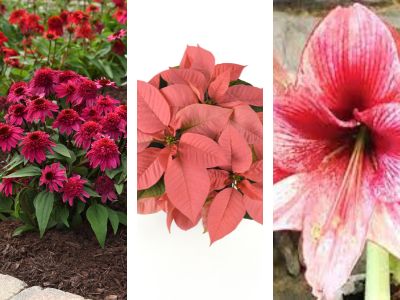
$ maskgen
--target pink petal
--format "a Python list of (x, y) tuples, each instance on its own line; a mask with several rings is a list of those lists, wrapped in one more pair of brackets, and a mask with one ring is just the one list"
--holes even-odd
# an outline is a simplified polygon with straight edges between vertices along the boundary
[(205, 136), (197, 134), (191, 133), (184, 133), (181, 138), (179, 144), (178, 150), (178, 154), (181, 160), (185, 163), (202, 167), (207, 168), (214, 167), (225, 161), (225, 158), (223, 150), (218, 144), (209, 138)]
[(241, 105), (233, 108), (233, 114), (230, 121), (231, 125), (237, 129), (242, 136), (246, 139), (247, 143), (252, 144), (262, 142), (263, 132), (263, 128), (261, 123), (258, 117), (256, 112), (251, 109), (249, 105)]
[(215, 59), (212, 53), (204, 49), (199, 46), (196, 47), (192, 46), (187, 46), (186, 50), (180, 64), (180, 68), (188, 68), (200, 71), (205, 75), (207, 79), (210, 79), (211, 75), (213, 72), (215, 63)]
[(149, 188), (155, 184), (162, 176), (167, 165), (168, 159), (170, 154), (170, 150), (168, 147), (163, 149), (155, 148), (151, 147), (146, 149), (142, 152), (138, 153), (138, 190), (141, 190)]
[(218, 104), (225, 106), (225, 104), (229, 104), (230, 102), (235, 103), (246, 104), (256, 106), (263, 106), (263, 89), (247, 85), (235, 85), (228, 88), (226, 92), (222, 98), (215, 98), (218, 100)]
[(191, 165), (186, 164), (178, 158), (171, 161), (165, 172), (164, 179), (166, 192), (172, 204), (182, 213), (186, 216), (194, 223), (199, 215), (203, 205), (205, 203), (209, 190), (210, 182), (207, 171), (206, 169)]
[(229, 172), (225, 171), (226, 170), (214, 169), (207, 169), (210, 179), (210, 191), (219, 190), (225, 187), (229, 182)]
[(262, 182), (263, 172), (263, 160), (259, 160), (259, 161), (254, 162), (248, 170), (242, 174), (245, 178), (249, 179), (256, 182)]
[(210, 84), (208, 89), (208, 93), (211, 98), (211, 99), (216, 100), (221, 99), (227, 91), (229, 87), (230, 77), (230, 73), (229, 71), (225, 71), (217, 76)]
[(389, 103), (378, 105), (362, 112), (355, 112), (357, 119), (368, 127), (373, 145), (373, 153), (370, 153), (376, 161), (376, 170), (374, 176), (372, 188), (376, 199), (387, 202), (398, 202), (400, 193), (400, 143), (394, 141), (400, 141), (400, 103)]
[(137, 149), (138, 152), (141, 152), (147, 148), (150, 144), (153, 139), (152, 135), (144, 133), (139, 130), (137, 130), (137, 138), (138, 142)]
[(151, 197), (153, 198), (143, 198), (138, 200), (137, 203), (137, 212), (140, 214), (152, 214), (160, 211), (161, 209), (162, 211), (162, 207), (160, 206), (157, 198)]
[(345, 118), (351, 116), (353, 108), (357, 107), (361, 110), (372, 106), (378, 103), (390, 101), (398, 94), (399, 79), (398, 75), (399, 61), (396, 43), (390, 31), (381, 19), (370, 10), (360, 4), (355, 4), (350, 7), (338, 7), (332, 11), (328, 15), (315, 29), (304, 50), (298, 75), (297, 85), (303, 86), (315, 94), (314, 98), (323, 103), (338, 116)]
[(239, 224), (242, 220), (246, 212), (246, 209), (243, 203), (242, 195), (235, 189), (231, 188), (227, 188), (217, 194), (215, 198), (213, 199), (209, 209), (208, 216), (208, 221), (207, 226), (210, 237), (211, 243), (215, 242), (228, 234), (234, 230)]
[(193, 104), (184, 108), (177, 113), (176, 118), (176, 127), (180, 128), (186, 132), (201, 134), (207, 136), (212, 139), (215, 139), (220, 133), (226, 125), (232, 113), (232, 110), (210, 105), (204, 104)]
[(243, 199), (243, 200), (246, 210), (252, 219), (261, 224), (263, 224), (263, 202), (260, 200), (255, 199), (251, 198), (244, 194)]
[(398, 234), (400, 231), (400, 203), (389, 203), (377, 202), (372, 218), (368, 234), (368, 238), (374, 242), (380, 245), (398, 258), (400, 258), (400, 235)]
[(167, 101), (171, 109), (172, 119), (174, 119), (174, 117), (179, 110), (189, 105), (193, 104), (198, 103), (196, 96), (192, 90), (188, 85), (180, 84), (174, 84), (161, 89), (161, 92)]
[(137, 111), (138, 119), (138, 129), (145, 133), (153, 133), (161, 130), (168, 126), (170, 119), (170, 109), (167, 102), (162, 95), (159, 90), (155, 88), (151, 85), (142, 81), (138, 81), (137, 86), (137, 101), (138, 113)]
[(228, 125), (222, 132), (218, 140), (218, 142), (225, 154), (227, 164), (223, 166), (222, 162), (218, 165), (227, 170), (232, 170), (236, 173), (241, 173), (247, 171), (250, 167), (252, 163), (252, 155), (251, 150), (245, 139), (243, 137), (232, 125)]
[(234, 81), (238, 79), (239, 79), (240, 75), (243, 70), (245, 66), (240, 65), (231, 63), (221, 63), (223, 64), (219, 64), (215, 65), (213, 77), (213, 79), (217, 77), (222, 73), (226, 71), (229, 71), (230, 75), (230, 81)]
[(289, 77), (287, 71), (283, 68), (281, 64), (278, 60), (276, 56), (274, 56), (273, 61), (273, 85), (274, 95), (276, 95), (283, 94), (286, 90), (289, 85), (290, 82)]
[(239, 182), (238, 186), (241, 192), (245, 195), (253, 199), (262, 201), (263, 196), (262, 189), (262, 184), (253, 184), (248, 181), (246, 179)]

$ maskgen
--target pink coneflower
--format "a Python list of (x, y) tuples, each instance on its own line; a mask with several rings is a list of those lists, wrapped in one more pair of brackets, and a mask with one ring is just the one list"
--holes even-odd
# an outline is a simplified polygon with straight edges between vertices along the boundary
[(95, 184), (95, 189), (97, 193), (101, 196), (101, 199), (102, 203), (106, 203), (108, 201), (106, 200), (115, 201), (117, 200), (117, 195), (115, 192), (114, 181), (107, 176), (100, 176), (96, 179)]
[(117, 140), (126, 133), (126, 124), (127, 124), (125, 120), (121, 118), (119, 114), (115, 112), (110, 112), (101, 120), (101, 124), (103, 128), (103, 133), (110, 136), (113, 139)]
[(27, 121), (32, 122), (38, 120), (42, 121), (40, 122), (45, 122), (46, 117), (54, 118), (53, 117), (53, 113), (58, 111), (58, 105), (54, 103), (49, 100), (40, 97), (35, 99), (28, 102), (27, 109), (27, 118), (26, 116)]
[(58, 16), (52, 16), (47, 19), (48, 26), (48, 31), (51, 32), (57, 36), (62, 36), (63, 34), (63, 20)]
[(1, 180), (0, 187), (0, 192), (7, 197), (12, 195), (13, 193), (13, 182), (15, 182), (15, 179), (13, 178), (4, 178)]
[(69, 81), (62, 83), (58, 84), (54, 89), (55, 89), (56, 96), (59, 98), (66, 98), (66, 102), (71, 104), (74, 105), (78, 105), (76, 96), (77, 84), (73, 80), (69, 80)]
[(8, 109), (8, 113), (5, 115), (5, 119), (9, 124), (14, 125), (20, 126), (23, 122), (26, 117), (27, 113), (26, 108), (23, 104), (13, 104), (15, 105), (11, 105)]
[(113, 98), (108, 95), (104, 96), (103, 95), (99, 95), (97, 98), (96, 102), (96, 106), (100, 114), (104, 114), (103, 115), (113, 111), (114, 110), (116, 105), (120, 103), (120, 101)]
[(101, 131), (101, 125), (96, 122), (92, 121), (88, 121), (84, 123), (83, 123), (80, 128), (78, 132), (75, 135), (75, 142), (77, 146), (87, 150), (89, 149), (92, 141)]
[(65, 133), (69, 135), (70, 134), (74, 131), (78, 131), (81, 123), (83, 120), (75, 110), (71, 109), (65, 109), (60, 112), (52, 126), (59, 129), (60, 133)]
[(94, 37), (94, 33), (89, 22), (83, 22), (76, 27), (75, 34), (75, 38), (84, 38), (91, 39)]
[(75, 175), (69, 178), (68, 178), (64, 185), (62, 189), (63, 194), (62, 198), (64, 203), (68, 202), (71, 207), (73, 204), (74, 198), (77, 198), (83, 202), (86, 203), (86, 199), (84, 198), (90, 198), (90, 196), (84, 189), (84, 184), (88, 181), (84, 179), (82, 179), (79, 175)]
[(108, 36), (107, 39), (109, 41), (115, 41), (113, 40), (124, 38), (122, 37), (126, 36), (127, 31), (123, 29), (121, 29), (115, 33)]
[(127, 105), (123, 104), (123, 105), (118, 106), (115, 111), (122, 119), (126, 121), (127, 119)]
[(114, 169), (118, 167), (120, 163), (120, 156), (119, 158), (120, 153), (118, 147), (115, 142), (115, 141), (107, 137), (105, 137), (93, 142), (91, 149), (87, 154), (91, 167), (95, 168), (99, 165), (102, 172), (106, 169)]
[(100, 122), (101, 118), (99, 112), (96, 107), (87, 107), (83, 109), (81, 114), (82, 118), (86, 121), (91, 121)]
[(115, 53), (120, 56), (124, 55), (126, 51), (126, 47), (124, 43), (120, 40), (118, 39), (119, 40), (115, 40), (112, 46), (112, 51)]
[(96, 86), (100, 89), (101, 88), (110, 87), (118, 89), (116, 88), (118, 88), (116, 84), (108, 79), (104, 77), (100, 77), (102, 78), (95, 80), (95, 82)]
[(84, 79), (78, 83), (78, 87), (76, 95), (77, 99), (77, 103), (78, 105), (82, 103), (83, 102), (88, 106), (90, 107), (94, 105), (96, 101), (97, 93), (97, 88), (96, 83), (88, 79)]
[(11, 85), (7, 98), (8, 102), (13, 103), (18, 103), (22, 98), (23, 100), (26, 96), (30, 96), (30, 95), (28, 91), (28, 84), (25, 82), (17, 82)]
[(63, 182), (67, 180), (66, 173), (65, 169), (60, 166), (60, 163), (54, 163), (50, 165), (48, 165), (42, 170), (42, 174), (39, 180), (39, 185), (45, 185), (47, 189), (51, 192), (59, 192), (63, 186)]
[(20, 9), (12, 11), (9, 17), (9, 23), (12, 24), (16, 24), (21, 21), (22, 18), (27, 15), (27, 11), (24, 9)]
[(57, 73), (53, 70), (47, 68), (44, 68), (40, 69), (35, 72), (33, 77), (29, 84), (30, 93), (38, 95), (45, 94), (46, 97), (54, 92), (54, 86), (57, 81), (58, 81), (57, 77)]
[(54, 142), (50, 140), (50, 138), (48, 134), (42, 131), (35, 131), (33, 132), (29, 132), (22, 140), (21, 145), (22, 149), (21, 150), (21, 154), (30, 162), (38, 161), (36, 163), (40, 163), (46, 159), (46, 151), (53, 153), (51, 147), (55, 146)]
[(23, 130), (21, 128), (13, 126), (8, 124), (0, 123), (0, 147), (3, 153), (4, 152), (8, 152), (15, 148), (22, 137)]
[(81, 78), (81, 75), (80, 75), (73, 71), (69, 70), (64, 70), (66, 71), (59, 71), (58, 74), (58, 83), (65, 83), (71, 80), (77, 80)]

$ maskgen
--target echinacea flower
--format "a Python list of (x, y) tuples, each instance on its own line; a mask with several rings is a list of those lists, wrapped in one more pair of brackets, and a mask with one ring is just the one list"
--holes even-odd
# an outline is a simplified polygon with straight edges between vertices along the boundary
[(84, 179), (83, 178), (82, 180), (80, 175), (75, 175), (69, 178), (68, 178), (66, 182), (65, 182), (61, 191), (63, 193), (62, 198), (64, 203), (68, 202), (70, 206), (73, 206), (74, 199), (76, 198), (85, 203), (86, 203), (86, 199), (84, 198), (90, 198), (90, 195), (85, 191), (84, 186), (84, 184), (88, 181)]
[(21, 99), (23, 99), (28, 96), (30, 96), (30, 94), (28, 90), (28, 84), (25, 82), (16, 82), (11, 85), (9, 92), (7, 96), (7, 100), (11, 103), (17, 103), (21, 101)]
[(59, 37), (63, 35), (63, 20), (58, 16), (50, 16), (47, 21), (48, 27), (48, 31), (53, 33), (54, 34)]
[(124, 38), (122, 37), (126, 36), (127, 31), (123, 29), (121, 29), (115, 33), (108, 36), (107, 39), (109, 41), (115, 41), (113, 40)]
[(121, 137), (125, 135), (126, 131), (126, 126), (127, 124), (125, 120), (121, 118), (119, 114), (115, 112), (110, 112), (101, 120), (102, 130), (104, 134), (109, 135), (112, 139), (117, 140)]
[(99, 113), (104, 115), (108, 113), (113, 111), (115, 108), (120, 102), (120, 101), (113, 98), (108, 95), (100, 95), (97, 97), (96, 104), (97, 108), (99, 112)]
[(75, 106), (76, 105), (78, 105), (78, 101), (76, 95), (77, 85), (75, 81), (73, 80), (69, 80), (69, 81), (58, 84), (55, 88), (55, 94), (56, 94), (58, 98), (66, 98), (66, 102), (71, 104)]
[(115, 111), (120, 117), (126, 121), (127, 119), (127, 105), (123, 104), (123, 105), (118, 106)]
[(77, 146), (87, 150), (89, 149), (93, 139), (97, 137), (101, 132), (101, 125), (98, 123), (94, 121), (87, 121), (80, 126), (80, 128), (74, 137), (76, 145)]
[(82, 103), (86, 104), (86, 106), (90, 107), (94, 105), (96, 101), (97, 93), (97, 88), (96, 83), (88, 79), (83, 79), (76, 83), (78, 84), (77, 85), (76, 98), (76, 105), (78, 105)]
[(106, 203), (108, 199), (110, 202), (118, 200), (117, 199), (117, 195), (115, 191), (114, 181), (107, 176), (103, 175), (98, 177), (95, 182), (95, 189), (97, 193), (101, 196), (101, 199), (102, 203)]
[(46, 97), (54, 92), (54, 87), (57, 81), (58, 81), (56, 72), (54, 70), (46, 68), (41, 68), (35, 72), (33, 77), (29, 84), (30, 93), (34, 95), (39, 95), (44, 94)]
[(0, 147), (2, 151), (7, 153), (16, 147), (23, 135), (23, 131), (20, 127), (16, 127), (12, 125), (1, 123), (0, 124)]
[(54, 142), (50, 140), (50, 138), (48, 134), (42, 131), (35, 131), (33, 132), (29, 132), (26, 136), (22, 138), (21, 145), (21, 154), (30, 162), (35, 162), (39, 163), (43, 162), (46, 158), (46, 151), (53, 153), (51, 148), (55, 146)]
[(74, 131), (78, 131), (81, 124), (83, 120), (75, 110), (71, 109), (63, 109), (58, 115), (52, 126), (54, 128), (58, 128), (61, 134), (65, 133), (68, 135), (72, 133)]
[(91, 121), (100, 122), (101, 118), (100, 114), (96, 107), (86, 107), (82, 110), (81, 117), (86, 121)]
[(40, 97), (35, 99), (28, 102), (27, 107), (27, 115), (26, 117), (27, 121), (31, 122), (39, 120), (42, 122), (45, 122), (46, 117), (53, 118), (53, 114), (58, 111), (58, 105), (47, 99)]
[(107, 137), (105, 137), (97, 140), (98, 141), (93, 142), (90, 150), (87, 154), (91, 167), (95, 168), (99, 166), (101, 171), (105, 171), (107, 169), (111, 170), (117, 168), (120, 164), (120, 153), (118, 147), (115, 142), (115, 141)]
[(13, 178), (2, 178), (0, 184), (0, 192), (7, 197), (10, 196), (12, 196), (13, 192), (13, 184), (15, 181), (15, 179)]
[(114, 53), (120, 56), (124, 55), (126, 52), (126, 47), (124, 43), (119, 39), (118, 39), (114, 41), (111, 49)]
[(39, 185), (45, 185), (47, 189), (51, 192), (59, 192), (63, 186), (63, 183), (67, 180), (66, 173), (65, 169), (61, 167), (60, 163), (57, 162), (50, 165), (47, 165), (42, 171), (41, 177), (40, 177), (39, 181)]
[(95, 80), (96, 85), (99, 89), (101, 88), (110, 87), (114, 88), (118, 88), (115, 82), (111, 81), (108, 79), (104, 77), (100, 77), (102, 78)]
[(302, 230), (302, 244), (307, 280), (312, 287), (314, 295), (321, 299), (333, 299), (335, 294), (346, 281), (363, 250), (367, 239), (377, 243), (400, 258), (400, 240), (396, 235), (400, 228), (400, 146), (400, 89), (400, 64), (396, 33), (372, 12), (359, 3), (347, 8), (337, 7), (314, 30), (304, 49), (295, 85), (286, 92), (274, 98), (274, 169), (282, 170), (286, 175), (274, 185), (274, 230)]
[(81, 77), (82, 76), (73, 71), (69, 70), (64, 70), (66, 71), (59, 71), (58, 74), (58, 83), (65, 83), (71, 80), (79, 80)]
[(0, 32), (0, 46), (1, 46), (8, 41), (8, 39), (6, 35), (2, 32)]
[(7, 114), (5, 115), (5, 119), (9, 124), (18, 126), (22, 125), (23, 122), (26, 117), (27, 111), (26, 112), (26, 107), (22, 104), (14, 104), (9, 107), (8, 110)]
[(27, 13), (28, 12), (24, 9), (18, 9), (13, 11), (12, 11), (9, 17), (9, 23), (12, 24), (16, 24), (21, 21), (21, 20)]

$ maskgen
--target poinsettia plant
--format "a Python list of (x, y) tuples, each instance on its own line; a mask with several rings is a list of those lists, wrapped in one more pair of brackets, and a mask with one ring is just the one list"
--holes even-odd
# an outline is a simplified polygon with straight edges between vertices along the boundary
[(72, 71), (62, 71), (45, 68), (37, 70), (29, 82), (16, 82), (10, 87), (7, 97), (2, 97), (0, 124), (0, 147), (4, 158), (0, 166), (0, 219), (11, 217), (23, 221), (24, 225), (16, 229), (15, 234), (20, 234), (26, 231), (38, 229), (41, 237), (48, 228), (58, 227), (67, 228), (79, 226), (85, 218), (88, 220), (101, 246), (104, 247), (109, 221), (115, 234), (120, 224), (126, 224), (126, 215), (123, 211), (124, 203), (118, 203), (124, 190), (127, 176), (126, 167), (126, 134), (127, 106), (109, 95), (110, 91), (117, 88), (116, 84), (105, 78), (93, 81)]
[(245, 66), (231, 63), (215, 64), (215, 59), (212, 53), (200, 47), (188, 46), (178, 67), (174, 67), (159, 73), (148, 82), (138, 81), (138, 200), (138, 212), (144, 214), (165, 211), (167, 215), (167, 225), (169, 230), (173, 221), (183, 230), (187, 230), (195, 226), (201, 219), (205, 230), (209, 235), (212, 243), (233, 231), (245, 217), (262, 223), (262, 141), (263, 137), (262, 124), (263, 93), (261, 88), (254, 87), (239, 78)]
[[(347, 280), (365, 248), (367, 257), (366, 299), (390, 300), (389, 263), (389, 253), (400, 259), (400, 241), (398, 233), (400, 228), (399, 176), (400, 164), (400, 84), (399, 33), (389, 24), (383, 21), (369, 9), (359, 4), (348, 7), (338, 7), (329, 13), (314, 30), (303, 51), (296, 80), (293, 84), (278, 62), (274, 60), (274, 230), (302, 230), (302, 251), (306, 268), (305, 276), (318, 299), (337, 299), (337, 292)], [(394, 270), (399, 278), (398, 259)]]
[(31, 77), (34, 70), (41, 67), (46, 67), (65, 70), (72, 70), (90, 78), (106, 77), (120, 85), (124, 84), (126, 80), (126, 21), (127, 17), (126, 6), (126, 1), (117, 0), (111, 1), (97, 0), (90, 4), (85, 1), (66, 2), (62, 1), (23, 1), (12, 1), (0, 2), (0, 73), (3, 79), (0, 85), (0, 95), (5, 94), (10, 84), (15, 81), (28, 81)]

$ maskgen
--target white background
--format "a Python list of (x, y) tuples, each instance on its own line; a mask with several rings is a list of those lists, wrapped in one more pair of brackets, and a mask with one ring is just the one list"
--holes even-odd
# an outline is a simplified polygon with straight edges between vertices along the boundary
[(208, 235), (202, 233), (201, 225), (187, 232), (182, 231), (174, 225), (170, 234), (166, 228), (165, 213), (151, 215), (136, 215), (136, 122), (136, 80), (148, 80), (157, 73), (171, 66), (178, 65), (185, 49), (186, 45), (199, 45), (213, 53), (217, 63), (229, 62), (247, 65), (241, 78), (257, 86), (264, 88), (264, 123), (265, 157), (272, 157), (272, 1), (243, 1), (207, 0), (203, 1), (153, 0), (130, 0), (128, 14), (128, 32), (129, 36), (128, 55), (129, 154), (128, 159), (129, 176), (128, 203), (128, 299), (151, 300), (215, 300), (245, 300), (272, 299), (272, 217), (270, 201), (272, 182), (272, 160), (266, 160), (264, 168), (264, 227), (253, 221), (244, 220), (235, 231), (210, 247)]

